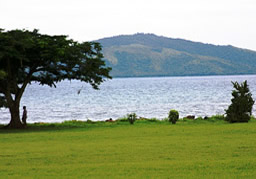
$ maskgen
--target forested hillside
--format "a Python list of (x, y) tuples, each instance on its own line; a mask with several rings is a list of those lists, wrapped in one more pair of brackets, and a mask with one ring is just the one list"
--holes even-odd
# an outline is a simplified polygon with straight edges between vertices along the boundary
[(242, 49), (231, 46), (219, 46), (189, 41), (181, 39), (175, 39), (158, 36), (151, 34), (136, 34), (134, 35), (124, 35), (101, 39), (97, 41), (101, 43), (103, 47), (103, 52), (107, 65), (112, 67), (111, 75), (115, 77), (152, 76), (162, 76), (205, 75), (218, 75), (241, 74), (256, 74), (256, 52), (250, 50)]

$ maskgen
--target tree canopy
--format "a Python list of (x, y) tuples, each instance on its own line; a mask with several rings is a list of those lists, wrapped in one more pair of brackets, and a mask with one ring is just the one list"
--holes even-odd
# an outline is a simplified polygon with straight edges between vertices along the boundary
[(86, 42), (80, 43), (71, 39), (63, 35), (56, 35), (52, 36), (38, 33), (38, 30), (29, 31), (27, 30), (17, 30), (5, 31), (0, 28), (0, 107), (4, 106), (9, 108), (11, 115), (11, 121), (9, 126), (17, 128), (21, 126), (19, 114), (19, 107), (21, 98), (27, 85), (32, 82), (37, 82), (41, 85), (56, 86), (57, 83), (65, 79), (71, 80), (76, 79), (90, 84), (95, 90), (103, 82), (105, 78), (112, 78), (109, 74), (111, 68), (105, 66), (105, 62), (102, 60), (103, 56), (101, 52), (102, 49), (100, 44), (95, 42)]

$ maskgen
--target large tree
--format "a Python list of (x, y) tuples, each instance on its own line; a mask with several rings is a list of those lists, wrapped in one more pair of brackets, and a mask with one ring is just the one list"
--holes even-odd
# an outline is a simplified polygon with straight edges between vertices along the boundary
[(89, 83), (96, 90), (102, 81), (103, 82), (105, 78), (111, 78), (108, 72), (112, 69), (105, 66), (105, 62), (102, 60), (103, 56), (101, 52), (101, 47), (100, 43), (90, 42), (79, 43), (64, 36), (53, 36), (41, 34), (36, 30), (32, 31), (24, 30), (17, 30), (5, 31), (0, 28), (0, 107), (8, 107), (11, 115), (11, 120), (7, 127), (14, 128), (19, 128), (23, 126), (20, 120), (20, 102), (23, 94), (28, 84), (32, 82), (37, 82), (42, 85), (48, 85), (55, 88), (57, 83), (65, 79), (72, 80), (74, 79)]

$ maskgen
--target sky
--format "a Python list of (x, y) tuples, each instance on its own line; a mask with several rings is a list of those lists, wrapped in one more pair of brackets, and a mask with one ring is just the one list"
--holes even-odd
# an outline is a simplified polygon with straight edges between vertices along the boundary
[(125, 34), (146, 33), (153, 33), (157, 35), (174, 38), (178, 38), (217, 45), (231, 45), (242, 48), (256, 50), (256, 0), (39, 0), (0, 0), (0, 28), (7, 30), (18, 29), (29, 29), (27, 30), (39, 29), (40, 33), (52, 35), (67, 35), (71, 38), (80, 42), (97, 40), (102, 38)]

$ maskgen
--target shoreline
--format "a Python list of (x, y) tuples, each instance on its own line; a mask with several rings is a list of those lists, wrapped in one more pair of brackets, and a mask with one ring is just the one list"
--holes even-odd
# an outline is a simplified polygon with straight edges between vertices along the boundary
[[(102, 127), (118, 125), (130, 125), (128, 119), (129, 118), (120, 118), (116, 120), (95, 121), (87, 120), (88, 121), (74, 120), (69, 120), (61, 122), (51, 122), (53, 123), (43, 122), (27, 123), (27, 126), (21, 129), (33, 129), (54, 128), (65, 128), (63, 129), (70, 128), (82, 128), (90, 126), (98, 127)], [(229, 124), (233, 124), (226, 121), (224, 116), (222, 115), (216, 115), (205, 118), (200, 117), (192, 119), (188, 118), (179, 118), (176, 124), (189, 124), (212, 123), (212, 124), (216, 123)], [(134, 125), (139, 124), (163, 124), (172, 125), (170, 121), (169, 122), (167, 118), (161, 120), (156, 118), (138, 118), (134, 123)], [(256, 122), (256, 118), (252, 115), (251, 118), (249, 122), (248, 123)], [(5, 124), (0, 124), (0, 129), (9, 130), (9, 129), (5, 129), (3, 128), (7, 125)]]

